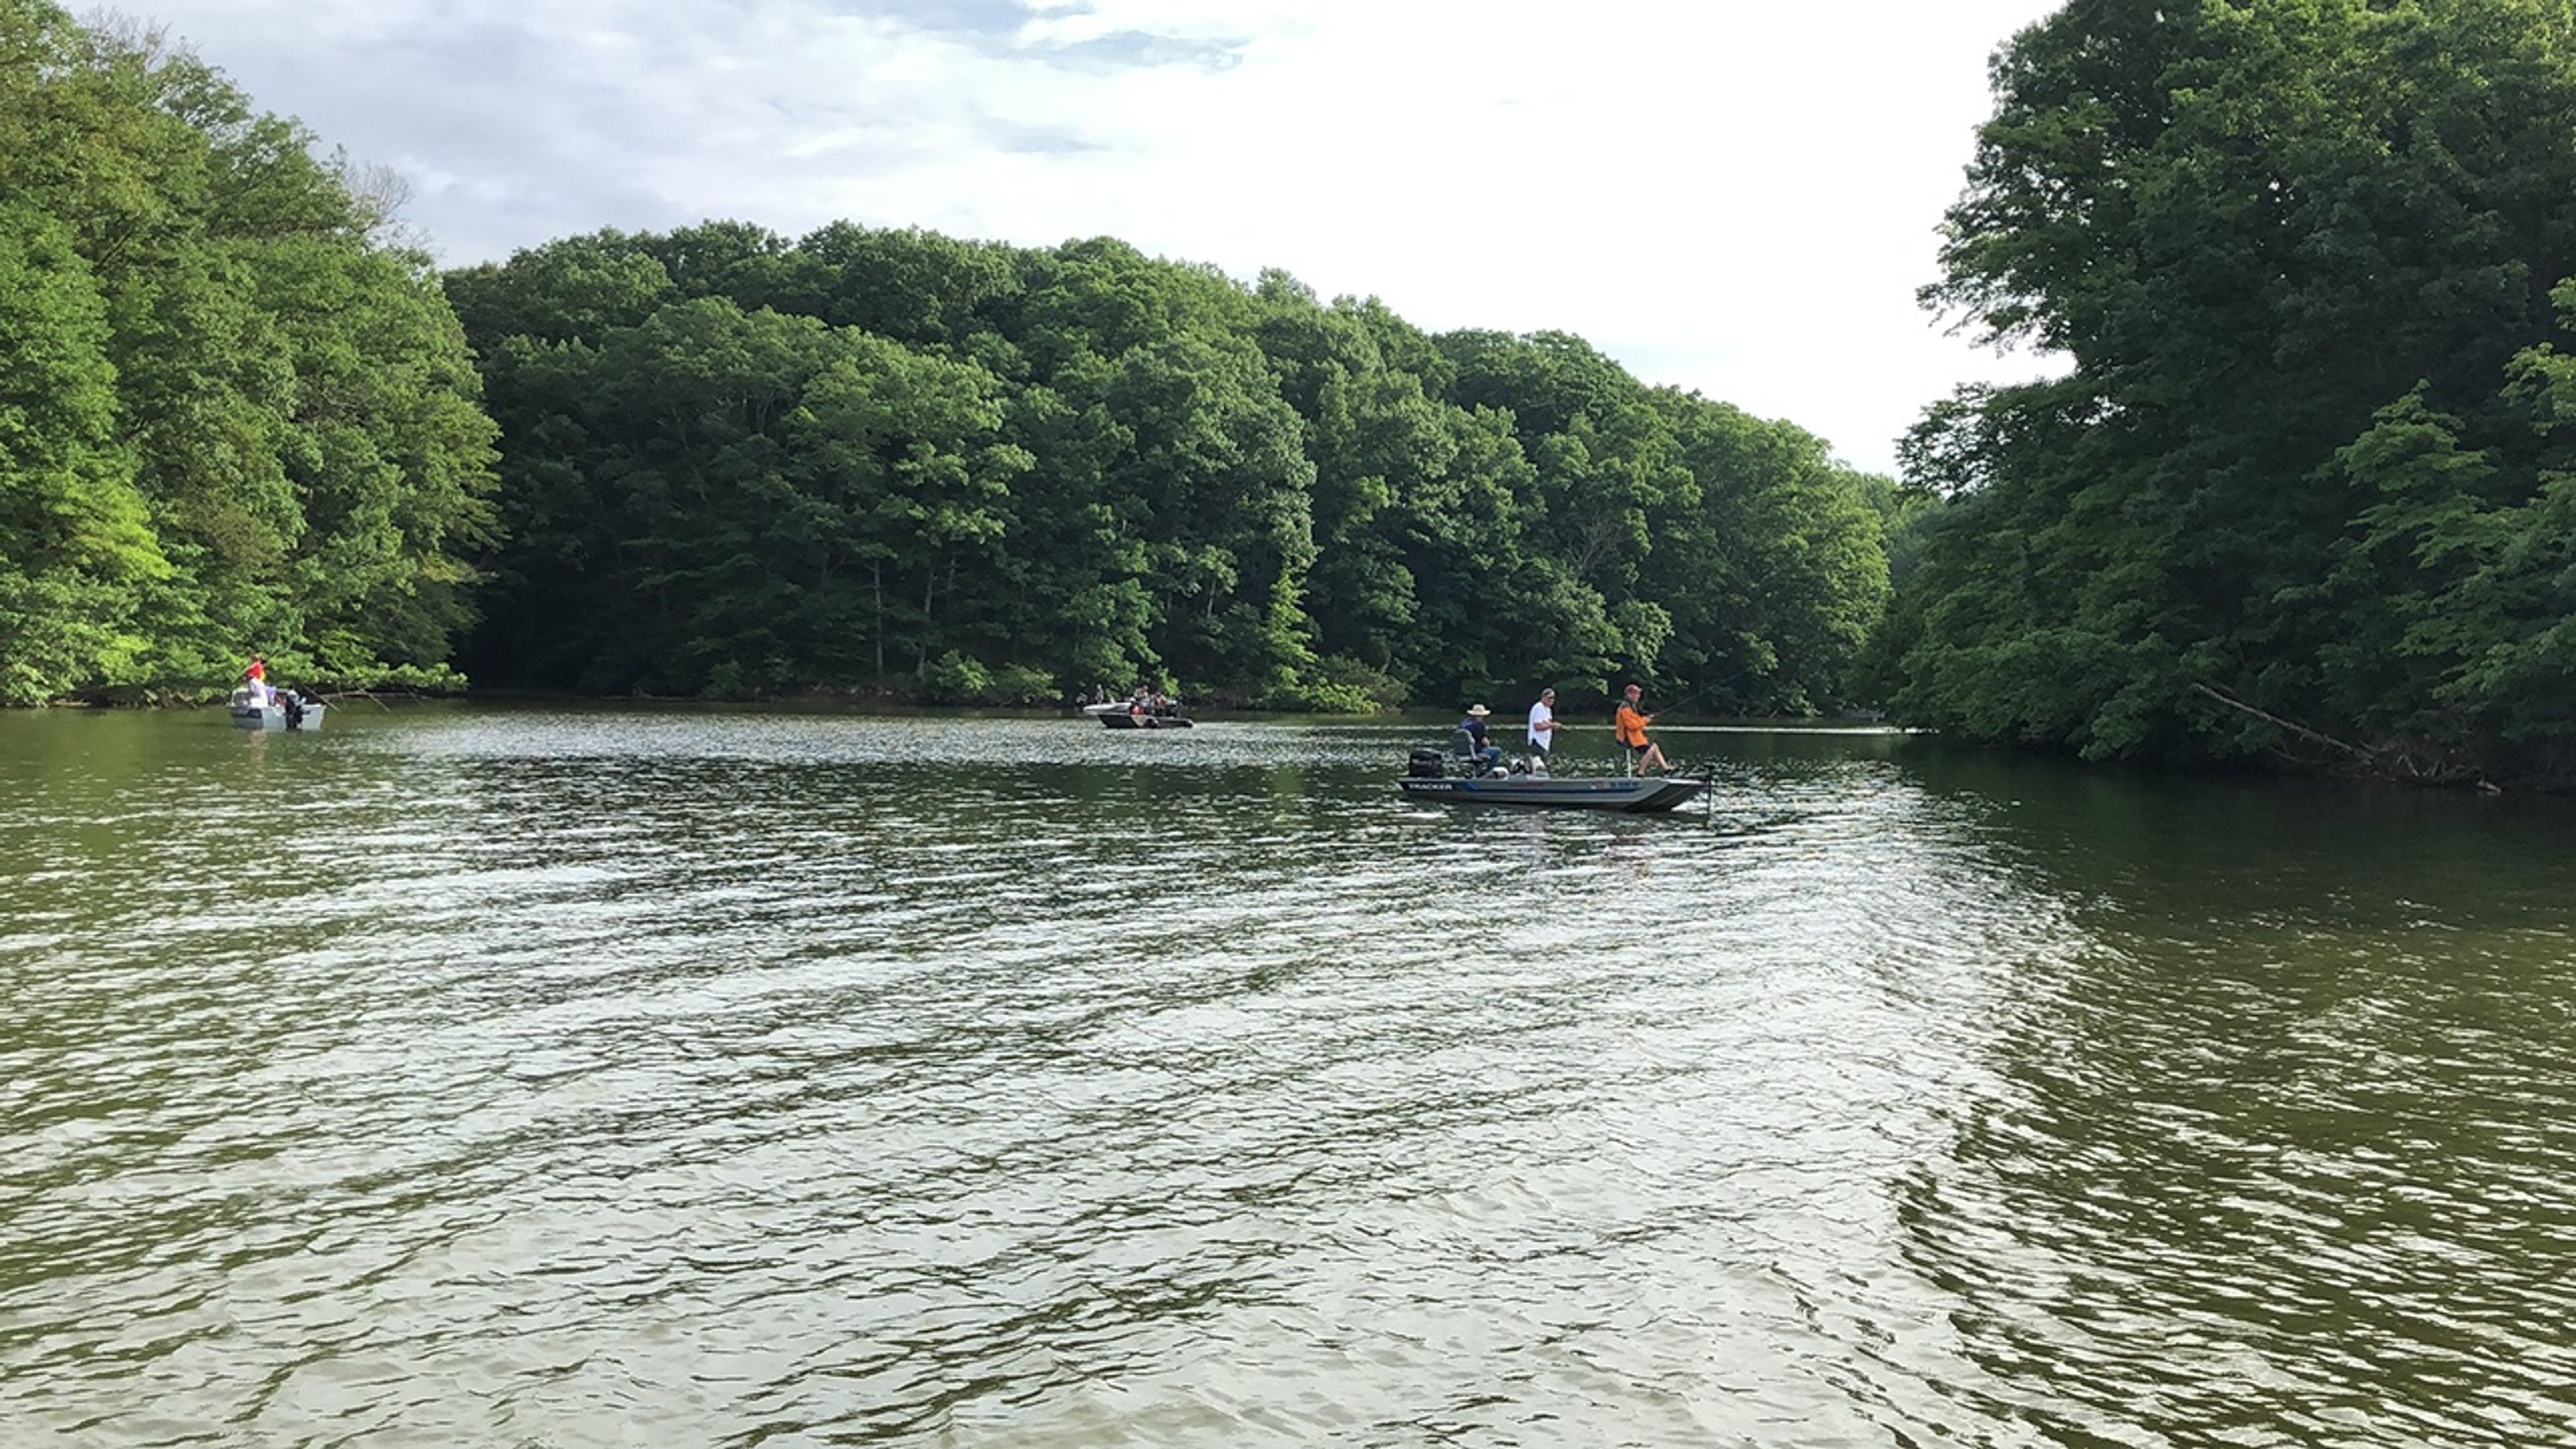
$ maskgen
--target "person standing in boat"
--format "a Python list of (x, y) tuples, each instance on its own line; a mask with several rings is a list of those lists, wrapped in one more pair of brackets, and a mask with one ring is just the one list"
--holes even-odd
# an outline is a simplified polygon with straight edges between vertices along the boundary
[(256, 653), (241, 677), (247, 682), (250, 702), (264, 708), (270, 701), (269, 687), (266, 678), (267, 670), (263, 656)]
[(1545, 687), (1530, 708), (1527, 723), (1529, 766), (1531, 775), (1544, 777), (1550, 774), (1549, 764), (1553, 732), (1558, 727), (1552, 712), (1556, 691), (1551, 687)]
[(1654, 717), (1641, 711), (1642, 688), (1639, 684), (1631, 683), (1625, 687), (1624, 696), (1614, 716), (1614, 735), (1618, 743), (1628, 749), (1631, 774), (1668, 772), (1669, 766), (1658, 745), (1649, 740), (1645, 729)]

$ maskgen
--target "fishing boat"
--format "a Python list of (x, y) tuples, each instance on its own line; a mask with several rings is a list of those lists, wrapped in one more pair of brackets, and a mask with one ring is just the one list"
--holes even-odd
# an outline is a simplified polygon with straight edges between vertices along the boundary
[(326, 706), (319, 701), (307, 701), (291, 692), (272, 692), (260, 700), (246, 687), (233, 691), (229, 707), (232, 724), (245, 730), (312, 732), (321, 729)]
[(1500, 769), (1471, 773), (1451, 773), (1450, 764), (1459, 758), (1423, 749), (1414, 754), (1397, 785), (1406, 798), (1439, 802), (1605, 810), (1628, 813), (1664, 813), (1701, 794), (1712, 784), (1708, 775), (1555, 776)]
[(1098, 719), (1105, 727), (1112, 729), (1185, 729), (1193, 727), (1193, 722), (1180, 712), (1177, 701), (1166, 700), (1158, 702), (1121, 700), (1083, 706), (1082, 713)]

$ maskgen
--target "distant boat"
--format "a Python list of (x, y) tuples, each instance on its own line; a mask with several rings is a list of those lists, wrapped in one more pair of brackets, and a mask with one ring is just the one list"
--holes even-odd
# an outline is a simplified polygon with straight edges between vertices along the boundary
[(1713, 781), (1706, 775), (1575, 776), (1565, 777), (1496, 771), (1477, 774), (1450, 774), (1450, 765), (1464, 759), (1428, 749), (1415, 752), (1397, 786), (1407, 798), (1438, 802), (1604, 810), (1628, 813), (1657, 813), (1669, 811), (1704, 792)]
[(1177, 702), (1167, 702), (1159, 706), (1126, 700), (1084, 706), (1082, 712), (1098, 719), (1105, 727), (1113, 729), (1185, 729), (1193, 727), (1193, 722), (1180, 713)]
[(229, 706), (232, 723), (238, 728), (257, 731), (315, 732), (321, 728), (327, 707), (319, 701), (306, 701), (292, 694), (272, 693), (265, 704), (254, 702), (249, 689), (234, 690)]
[(1177, 714), (1133, 713), (1122, 711), (1098, 715), (1104, 727), (1117, 730), (1136, 729), (1152, 730), (1163, 729), (1188, 729), (1194, 727), (1194, 721)]

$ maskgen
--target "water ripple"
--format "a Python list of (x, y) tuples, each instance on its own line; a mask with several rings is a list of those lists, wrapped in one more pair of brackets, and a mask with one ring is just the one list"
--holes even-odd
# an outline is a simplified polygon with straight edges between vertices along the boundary
[[(2486, 804), (2136, 781), (1953, 755), (1890, 735), (1676, 731), (1667, 746), (1720, 773), (1711, 810), (1667, 819), (1457, 812), (1396, 799), (1389, 764), (1438, 726), (1227, 724), (1140, 736), (1064, 719), (863, 719), (708, 711), (340, 711), (315, 738), (244, 738), (189, 716), (0, 718), (0, 1082), (0, 1442), (91, 1444), (1851, 1445), (2426, 1445), (2554, 1442), (2576, 1433), (2576, 1201), (2570, 921), (2544, 868), (2564, 821)], [(1567, 767), (1607, 767), (1606, 747), (1576, 735)]]

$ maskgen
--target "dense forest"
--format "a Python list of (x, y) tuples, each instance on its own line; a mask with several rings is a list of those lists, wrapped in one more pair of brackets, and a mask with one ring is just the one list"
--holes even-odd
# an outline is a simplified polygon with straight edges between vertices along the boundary
[(819, 689), (1017, 703), (1142, 680), (1245, 707), (1357, 710), (1638, 674), (1711, 707), (1794, 712), (1837, 702), (1886, 600), (1881, 525), (1893, 485), (1837, 467), (1819, 439), (1694, 395), (1646, 387), (1574, 336), (1421, 332), (1375, 302), (1324, 302), (1282, 273), (1250, 285), (1101, 239), (1036, 250), (840, 224), (791, 243), (747, 223), (713, 223), (664, 235), (573, 237), (447, 276), (502, 428), (502, 534), (468, 662), (477, 679), (608, 692), (741, 695)]
[(2074, 0), (1996, 58), (1996, 108), (1947, 227), (1942, 276), (1926, 296), (1987, 335), (2037, 344), (2070, 360), (2065, 375), (2025, 386), (1965, 392), (1931, 409), (1907, 442), (1908, 477), (1950, 496), (1899, 552), (1909, 559), (1881, 651), (1894, 705), (1906, 718), (1972, 737), (2071, 747), (2087, 755), (2201, 762), (2286, 757), (2427, 779), (2568, 779), (2576, 770), (2576, 371), (2566, 354), (2576, 301), (2576, 9), (2564, 0), (2267, 0), (2153, 6)]
[(1241, 706), (1362, 710), (1552, 681), (1578, 691), (1634, 674), (1711, 709), (1798, 711), (1839, 703), (1888, 593), (1881, 524), (1898, 505), (1892, 483), (1838, 466), (1820, 439), (1697, 396), (1647, 386), (1571, 335), (1425, 334), (1374, 302), (1322, 302), (1283, 274), (1248, 284), (1100, 239), (1040, 251), (838, 224), (791, 243), (748, 223), (569, 238), (439, 278), (389, 223), (396, 189), (316, 155), (310, 134), (255, 109), (212, 68), (145, 31), (86, 28), (35, 0), (0, 0), (0, 342), (14, 362), (0, 402), (0, 699), (183, 697), (221, 689), (255, 648), (293, 680), (482, 683), (603, 693), (748, 697), (817, 690), (881, 697), (1024, 702), (1142, 681)]
[(747, 222), (570, 237), (440, 276), (394, 221), (400, 186), (346, 163), (147, 30), (79, 25), (40, 0), (0, 0), (0, 703), (183, 697), (221, 688), (253, 648), (293, 679), (728, 697), (824, 691), (859, 697), (1030, 702), (1139, 681), (1243, 707), (1361, 710), (1640, 676), (1701, 710), (1788, 713), (1867, 703), (1957, 736), (2191, 765), (2286, 759), (2441, 781), (2576, 780), (2576, 179), (2576, 0), (2072, 0), (1996, 54), (1994, 98), (1924, 301), (1972, 334), (2062, 360), (2046, 377), (1936, 401), (1903, 443), (1904, 484), (1851, 470), (1800, 428), (1637, 379), (1573, 335), (1422, 331), (1376, 300), (1322, 300), (1283, 272), (1245, 282), (1102, 238), (1037, 249), (840, 222), (793, 240)]
[(253, 647), (265, 647), (291, 677), (452, 684), (449, 660), (471, 614), (469, 553), (489, 547), (494, 427), (477, 404), (479, 381), (427, 256), (401, 245), (387, 224), (398, 193), (377, 177), (314, 156), (309, 134), (253, 107), (213, 69), (144, 32), (79, 27), (49, 4), (0, 0), (0, 544), (0, 704), (222, 689)]

